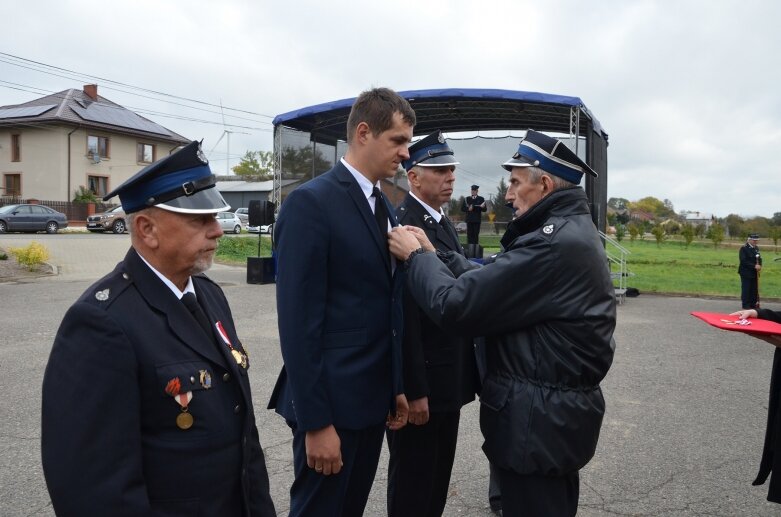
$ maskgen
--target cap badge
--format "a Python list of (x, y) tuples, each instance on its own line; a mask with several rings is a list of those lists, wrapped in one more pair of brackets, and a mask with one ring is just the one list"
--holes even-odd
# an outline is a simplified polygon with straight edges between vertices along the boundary
[(544, 226), (542, 229), (543, 233), (547, 234), (548, 235), (552, 233), (554, 229), (554, 225), (552, 224), (551, 224)]
[(196, 155), (198, 159), (204, 164), (208, 164), (208, 161), (202, 150), (199, 145)]
[(438, 135), (438, 141), (440, 144), (444, 144), (445, 140), (441, 132)]
[(107, 288), (107, 289), (102, 290), (95, 293), (95, 298), (99, 301), (104, 301), (108, 300), (110, 291), (111, 290)]

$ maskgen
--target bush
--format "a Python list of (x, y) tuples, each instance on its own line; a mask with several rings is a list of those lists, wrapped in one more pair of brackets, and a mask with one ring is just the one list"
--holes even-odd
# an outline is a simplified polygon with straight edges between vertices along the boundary
[(8, 259), (8, 255), (6, 253), (2, 252), (0, 252), (0, 260), (6, 260)]
[(34, 271), (38, 266), (46, 261), (49, 257), (49, 253), (45, 246), (37, 242), (34, 241), (27, 246), (20, 248), (10, 248), (10, 252), (14, 255), (19, 263), (28, 267), (29, 271)]

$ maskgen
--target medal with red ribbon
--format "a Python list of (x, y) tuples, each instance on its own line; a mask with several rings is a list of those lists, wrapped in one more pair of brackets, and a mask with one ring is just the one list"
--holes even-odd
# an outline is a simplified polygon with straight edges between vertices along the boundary
[(181, 393), (181, 383), (180, 378), (176, 377), (169, 380), (165, 388), (165, 392), (169, 395), (173, 397), (176, 402), (181, 406), (181, 413), (176, 418), (176, 424), (180, 429), (185, 430), (191, 428), (194, 422), (193, 416), (188, 411), (189, 404), (193, 396), (191, 391)]
[(227, 333), (222, 324), (221, 321), (217, 321), (215, 324), (219, 334), (223, 340), (230, 350), (231, 354), (238, 365), (245, 369), (248, 368), (248, 359), (247, 354), (243, 352), (235, 349), (232, 345), (229, 338)]

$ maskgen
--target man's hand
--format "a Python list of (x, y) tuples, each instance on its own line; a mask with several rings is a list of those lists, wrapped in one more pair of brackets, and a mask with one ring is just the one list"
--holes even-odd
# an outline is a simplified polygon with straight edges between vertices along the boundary
[(425, 425), (429, 420), (429, 412), (428, 397), (421, 397), (423, 398), (416, 399), (409, 402), (409, 423), (415, 425)]
[(757, 318), (758, 314), (756, 310), (752, 309), (748, 309), (746, 310), (742, 310), (731, 313), (730, 312), (730, 316), (735, 316), (739, 319)]
[(755, 270), (758, 272), (761, 271), (762, 267), (760, 264), (756, 264), (755, 266)]
[(430, 241), (427, 236), (423, 229), (415, 226), (404, 226), (405, 229), (410, 232), (415, 236), (418, 241), (420, 247), (423, 247), (424, 250), (428, 252), (434, 252), (437, 250)]
[(389, 235), (388, 243), (390, 251), (398, 260), (403, 261), (407, 259), (412, 252), (421, 247), (419, 240), (416, 234), (409, 230), (410, 227), (400, 227), (398, 226), (393, 228)]
[(318, 473), (325, 475), (338, 474), (343, 466), (340, 445), (340, 439), (333, 425), (330, 425), (321, 429), (306, 432), (305, 444), (308, 466), (313, 469)]
[(386, 425), (391, 430), (396, 431), (404, 427), (408, 421), (409, 407), (405, 394), (400, 394), (396, 396), (396, 404), (395, 411), (390, 412), (388, 415)]

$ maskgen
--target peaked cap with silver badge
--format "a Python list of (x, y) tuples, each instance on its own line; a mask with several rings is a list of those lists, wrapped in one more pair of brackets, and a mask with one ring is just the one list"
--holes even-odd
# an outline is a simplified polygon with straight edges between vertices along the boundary
[(455, 159), (453, 150), (447, 144), (441, 130), (437, 131), (412, 144), (408, 149), (410, 157), (402, 162), (402, 165), (407, 172), (415, 166), (426, 167), (440, 167), (461, 164)]
[(582, 160), (560, 140), (533, 130), (528, 130), (526, 136), (520, 143), (517, 151), (510, 160), (501, 165), (510, 172), (513, 167), (537, 167), (549, 173), (562, 178), (572, 183), (579, 184), (584, 173), (597, 177), (597, 173)]
[(173, 212), (197, 214), (222, 212), (231, 209), (215, 186), (216, 180), (201, 149), (199, 141), (193, 141), (166, 157), (148, 165), (103, 198), (107, 200), (114, 196), (118, 195), (125, 213), (131, 213), (153, 206)]

